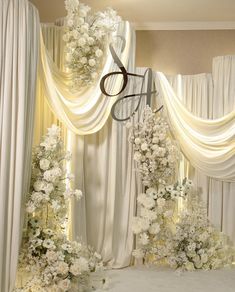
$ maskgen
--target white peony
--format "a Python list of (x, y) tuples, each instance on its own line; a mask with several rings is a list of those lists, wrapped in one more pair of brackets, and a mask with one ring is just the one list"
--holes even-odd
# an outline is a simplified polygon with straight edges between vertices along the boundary
[(50, 161), (47, 159), (41, 159), (40, 162), (40, 168), (43, 170), (47, 170), (48, 169), (50, 165)]

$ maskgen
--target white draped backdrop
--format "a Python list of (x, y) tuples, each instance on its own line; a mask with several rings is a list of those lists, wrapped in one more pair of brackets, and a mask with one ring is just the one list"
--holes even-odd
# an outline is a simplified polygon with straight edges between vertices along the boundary
[(39, 19), (37, 10), (26, 0), (1, 0), (0, 5), (0, 292), (6, 292), (13, 291), (15, 279), (24, 213), (24, 209), (23, 198), (27, 191), (30, 179), (31, 161), (31, 151), (33, 132), (36, 78), (39, 40)]
[[(71, 234), (73, 238), (81, 237), (96, 248), (110, 265), (114, 267), (123, 267), (129, 265), (131, 259), (130, 252), (133, 247), (133, 238), (130, 230), (131, 218), (135, 211), (135, 200), (137, 192), (134, 181), (125, 179), (135, 172), (131, 159), (131, 151), (127, 142), (126, 128), (109, 118), (108, 122), (98, 133), (87, 136), (80, 136), (68, 131), (67, 135), (68, 147), (73, 153), (72, 169), (75, 173), (76, 180), (76, 187), (81, 187), (84, 192), (84, 197), (81, 203), (73, 203), (71, 210)], [(188, 76), (177, 75), (167, 77), (176, 95), (180, 98), (187, 109), (197, 116), (204, 118), (217, 118), (232, 111), (235, 101), (234, 95), (235, 83), (232, 78), (235, 74), (235, 56), (226, 56), (213, 59), (213, 73)], [(234, 184), (220, 182), (209, 178), (195, 170), (185, 159), (181, 166), (181, 176), (187, 175), (194, 180), (195, 184), (202, 192), (208, 207), (208, 215), (214, 224), (229, 235), (235, 241), (235, 230), (234, 211), (235, 207)], [(59, 65), (62, 59), (58, 57), (58, 46), (61, 40), (58, 32), (60, 28), (53, 26), (43, 25), (43, 33), (45, 44)], [(41, 120), (50, 125), (51, 121), (46, 115), (37, 118), (36, 123)], [(45, 99), (41, 99), (40, 107), (46, 108)], [(144, 70), (140, 68), (140, 73)], [(137, 181), (137, 177), (132, 178)], [(129, 182), (129, 186), (124, 185)]]
[[(136, 211), (136, 196), (141, 190), (141, 185), (133, 164), (132, 150), (128, 142), (128, 131), (123, 125), (112, 120), (109, 116), (110, 110), (115, 98), (109, 99), (100, 94), (98, 83), (92, 88), (71, 94), (66, 88), (72, 77), (63, 70), (63, 47), (61, 27), (50, 25), (42, 25), (41, 53), (39, 61), (38, 84), (35, 117), (34, 144), (38, 143), (41, 136), (52, 123), (58, 123), (62, 128), (63, 136), (68, 148), (74, 153), (71, 168), (75, 175), (75, 186), (83, 190), (84, 196), (81, 202), (71, 202), (69, 236), (74, 239), (81, 238), (102, 254), (104, 261), (114, 268), (127, 267), (131, 262), (131, 252), (135, 243), (131, 228), (131, 220)], [(31, 150), (34, 107), (39, 30), (39, 22), (36, 10), (25, 0), (3, 0), (1, 4), (0, 33), (0, 98), (0, 217), (0, 280), (2, 292), (11, 291), (14, 285), (23, 214), (21, 207), (28, 186), (30, 171), (30, 154)], [(184, 141), (180, 141), (182, 148), (194, 166), (198, 166), (201, 172), (194, 169), (186, 159), (181, 163), (181, 176), (187, 175), (193, 179), (196, 185), (201, 191), (208, 207), (208, 214), (213, 223), (232, 238), (235, 243), (235, 183), (222, 182), (235, 180), (234, 154), (235, 148), (234, 139), (235, 129), (234, 125), (235, 101), (235, 56), (218, 57), (213, 60), (212, 74), (202, 74), (193, 76), (166, 76), (156, 72), (156, 85), (169, 116), (173, 131), (179, 137), (180, 131), (188, 137), (190, 147), (186, 147)], [(119, 30), (127, 39), (127, 45), (120, 57), (129, 71), (134, 71), (135, 47), (135, 35), (127, 22), (120, 25)], [(121, 78), (110, 80), (107, 87), (119, 89), (121, 82)], [(108, 55), (103, 73), (113, 69), (114, 65)], [(211, 154), (221, 158), (214, 162), (219, 171), (213, 172)], [(198, 159), (193, 160), (193, 146), (198, 152)], [(137, 81), (129, 88), (130, 92), (139, 85)], [(195, 116), (207, 119), (221, 119), (214, 121), (199, 120)], [(181, 125), (188, 119), (189, 129)], [(218, 180), (205, 176), (214, 173)], [(222, 162), (225, 157), (230, 165)], [(138, 68), (137, 72), (143, 72), (144, 68)], [(57, 117), (51, 112), (50, 107), (55, 111)], [(201, 126), (202, 134), (196, 132)], [(121, 52), (121, 42), (117, 48)], [(63, 125), (57, 118), (63, 119)], [(190, 130), (194, 131), (195, 136), (191, 134)], [(185, 107), (193, 114), (188, 113)]]
[[(179, 75), (167, 78), (180, 99), (190, 112), (199, 117), (211, 119), (219, 118), (235, 110), (235, 56), (221, 56), (213, 59), (212, 70), (212, 74), (202, 74), (186, 76)], [(207, 205), (208, 213), (210, 219), (219, 229), (229, 235), (235, 244), (235, 183), (228, 183), (209, 178), (209, 177), (196, 170), (185, 160), (181, 166), (181, 173), (188, 176), (193, 179), (195, 186), (199, 188)], [(235, 132), (233, 132), (233, 140), (234, 136)]]

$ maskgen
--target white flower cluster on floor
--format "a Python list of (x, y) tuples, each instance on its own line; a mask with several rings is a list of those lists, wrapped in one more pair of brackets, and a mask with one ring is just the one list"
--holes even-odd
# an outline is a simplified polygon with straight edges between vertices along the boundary
[[(41, 142), (39, 147), (36, 148), (33, 155), (31, 185), (26, 204), (27, 218), (27, 225), (23, 233), (23, 239), (19, 262), (19, 274), (25, 279), (22, 287), (18, 284), (15, 291), (41, 292), (52, 291), (84, 291), (93, 285), (90, 280), (90, 273), (101, 270), (103, 266), (100, 255), (92, 250), (92, 248), (76, 241), (71, 241), (67, 239), (66, 234), (67, 216), (68, 206), (70, 198), (80, 199), (82, 195), (81, 191), (77, 190), (73, 190), (68, 187), (70, 181), (73, 176), (66, 171), (66, 161), (70, 160), (71, 154), (63, 150), (63, 144), (60, 135), (60, 130), (57, 126), (53, 125)], [(105, 280), (101, 278), (101, 283)]]
[(187, 270), (191, 271), (197, 269), (202, 269), (206, 270), (222, 268), (231, 266), (235, 252), (234, 248), (228, 237), (213, 226), (209, 221), (207, 217), (207, 210), (205, 205), (200, 196), (193, 191), (187, 198), (185, 203), (184, 210), (180, 215), (177, 223), (176, 224), (176, 230), (173, 237), (174, 248), (173, 249), (173, 253), (169, 258), (169, 262), (172, 267), (179, 267), (183, 270)]
[(138, 196), (139, 215), (133, 218), (133, 231), (137, 236), (137, 248), (132, 252), (135, 258), (144, 259), (146, 263), (157, 264), (155, 265), (167, 264), (175, 268), (182, 270), (207, 269), (214, 269), (224, 267), (231, 264), (234, 254), (234, 248), (231, 247), (228, 237), (214, 228), (207, 218), (207, 212), (201, 198), (193, 188), (192, 182), (188, 179), (184, 179), (181, 184), (177, 179), (177, 170), (180, 157), (180, 152), (176, 142), (171, 137), (167, 122), (164, 118), (158, 116), (147, 106), (144, 111), (142, 121), (133, 127), (130, 134), (130, 141), (133, 145), (134, 149), (134, 158), (137, 163), (137, 168), (141, 175), (143, 183), (146, 187), (146, 191)]
[(65, 0), (65, 6), (67, 11), (66, 24), (66, 31), (63, 38), (66, 43), (66, 65), (70, 72), (74, 73), (73, 85), (80, 87), (88, 85), (98, 78), (99, 73), (107, 46), (112, 39), (112, 33), (117, 30), (117, 26), (121, 19), (113, 9), (109, 8), (102, 12), (91, 13), (91, 8), (76, 0)]

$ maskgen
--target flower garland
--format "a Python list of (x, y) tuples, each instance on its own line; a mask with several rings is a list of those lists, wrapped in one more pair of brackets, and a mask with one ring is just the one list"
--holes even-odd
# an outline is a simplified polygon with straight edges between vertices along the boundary
[(23, 238), (22, 247), (19, 260), (19, 274), (27, 274), (27, 280), (22, 286), (18, 285), (16, 291), (41, 292), (50, 291), (80, 291), (81, 288), (88, 288), (93, 285), (90, 280), (90, 273), (102, 269), (102, 265), (101, 256), (90, 247), (76, 241), (72, 241), (68, 240), (65, 234), (67, 222), (67, 215), (68, 205), (71, 198), (80, 199), (82, 195), (81, 191), (68, 188), (69, 181), (74, 177), (71, 174), (67, 173), (65, 163), (71, 159), (71, 154), (63, 150), (63, 144), (60, 135), (60, 130), (57, 126), (53, 125), (48, 131), (40, 144), (35, 150), (33, 154), (31, 185), (26, 204), (27, 220), (27, 227), (23, 233)]
[(94, 14), (91, 14), (91, 8), (76, 0), (65, 0), (65, 7), (68, 13), (66, 19), (66, 31), (63, 38), (66, 43), (66, 66), (70, 72), (74, 73), (73, 85), (81, 87), (92, 84), (98, 77), (103, 60), (103, 56), (107, 45), (112, 39), (112, 33), (117, 30), (117, 26), (121, 19), (113, 9), (109, 8), (102, 12), (98, 12)]
[(169, 134), (169, 127), (166, 121), (162, 117), (157, 117), (148, 105), (143, 112), (143, 121), (134, 126), (131, 131), (129, 141), (133, 145), (134, 155), (134, 159), (137, 163), (138, 167), (137, 168), (141, 175), (143, 184), (148, 187), (155, 187), (159, 184), (165, 185), (167, 182), (172, 183), (177, 175), (178, 161), (180, 157), (180, 153), (176, 142), (171, 137)]
[[(235, 250), (231, 247), (228, 237), (214, 228), (207, 218), (207, 213), (203, 201), (193, 188), (192, 181), (185, 178), (182, 183), (176, 179), (179, 157), (180, 159), (179, 149), (176, 143), (171, 136), (168, 125), (165, 119), (158, 116), (147, 106), (143, 112), (143, 120), (133, 127), (130, 134), (130, 142), (133, 146), (134, 150), (134, 159), (137, 163), (137, 170), (140, 172), (143, 183), (147, 187), (145, 193), (140, 194), (137, 199), (139, 207), (139, 215), (133, 218), (133, 231), (137, 236), (137, 242), (138, 248), (133, 251), (134, 258), (144, 259), (146, 263), (158, 264), (167, 264), (175, 268), (182, 270), (207, 269), (214, 269), (223, 267), (231, 264)], [(184, 211), (179, 210), (179, 201), (184, 207)]]

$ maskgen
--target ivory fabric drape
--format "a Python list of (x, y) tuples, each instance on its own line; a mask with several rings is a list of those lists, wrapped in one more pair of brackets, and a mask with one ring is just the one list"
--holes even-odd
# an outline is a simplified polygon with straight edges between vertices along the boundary
[(30, 178), (31, 162), (31, 149), (33, 132), (34, 116), (35, 92), (37, 67), (38, 53), (39, 19), (37, 11), (27, 0), (2, 0), (0, 3), (0, 292), (9, 292), (14, 288), (18, 257), (24, 213), (23, 203), (23, 199), (28, 190)]
[[(71, 83), (73, 75), (61, 70), (57, 66), (52, 60), (44, 45), (43, 39), (41, 35), (40, 49), (39, 70), (38, 82), (39, 80), (39, 87), (38, 94), (45, 95), (52, 110), (61, 121), (65, 124), (67, 128), (80, 135), (84, 135), (94, 133), (98, 131), (102, 128), (109, 116), (111, 108), (117, 97), (112, 97), (108, 98), (102, 94), (99, 87), (100, 79), (96, 81), (94, 85), (89, 87), (77, 90), (70, 90)], [(125, 39), (125, 46), (123, 49), (123, 39), (117, 38), (115, 47), (120, 58), (125, 67), (127, 67), (129, 58), (135, 50), (135, 43), (133, 40), (133, 31), (130, 26), (129, 22), (121, 22), (118, 27), (117, 34)], [(106, 81), (107, 91), (119, 92), (122, 84), (122, 75), (114, 75)], [(117, 68), (107, 47), (105, 63), (101, 72), (101, 77)], [(61, 52), (64, 46), (60, 46)], [(61, 30), (63, 34), (63, 27), (60, 27)], [(61, 40), (59, 44), (63, 44)], [(62, 59), (62, 52), (60, 57)]]
[[(68, 135), (68, 146), (71, 150), (74, 156), (72, 163), (72, 170), (75, 174), (76, 187), (82, 187), (84, 197), (81, 202), (73, 202), (71, 210), (71, 234), (73, 238), (82, 237), (98, 251), (102, 256), (105, 263), (112, 268), (122, 268), (131, 265), (132, 251), (135, 243), (132, 228), (132, 219), (136, 212), (136, 198), (139, 193), (143, 191), (140, 179), (136, 171), (133, 159), (133, 150), (128, 140), (129, 130), (121, 123), (114, 120), (110, 117), (106, 124), (98, 133), (87, 136), (80, 136), (76, 135), (71, 132)], [(138, 92), (141, 86), (137, 79), (133, 82), (129, 88), (129, 94), (133, 93), (134, 88)], [(145, 99), (143, 99), (138, 114), (135, 116), (136, 122), (145, 104)], [(121, 111), (128, 112), (128, 108), (123, 107)], [(137, 74), (141, 72), (138, 69)]]
[[(216, 119), (230, 113), (235, 110), (235, 56), (222, 56), (213, 59), (212, 74), (206, 73), (195, 75), (189, 75), (185, 76), (181, 75), (171, 76), (166, 76), (176, 95), (187, 109), (195, 115), (204, 119)], [(213, 179), (207, 176), (193, 167), (187, 159), (184, 159), (181, 165), (181, 169), (180, 173), (181, 177), (187, 176), (193, 179), (196, 188), (202, 193), (204, 200), (207, 204), (208, 215), (210, 220), (222, 231), (226, 233), (235, 242), (235, 183), (229, 183)]]
[(180, 144), (181, 149), (193, 166), (205, 174), (220, 180), (232, 182), (235, 182), (235, 110), (217, 119), (204, 119), (197, 117), (185, 108), (185, 107), (176, 95), (164, 74), (158, 72), (156, 75), (156, 82), (163, 100), (171, 125)]
[[(114, 121), (110, 116), (102, 129), (98, 132), (90, 135), (77, 135), (71, 131), (67, 131), (62, 124), (63, 131), (67, 137), (66, 141), (67, 149), (71, 150), (73, 154), (71, 168), (75, 176), (75, 187), (82, 189), (84, 195), (83, 199), (79, 202), (74, 201), (71, 206), (70, 237), (74, 239), (80, 238), (94, 247), (97, 251), (101, 253), (104, 259), (111, 267), (117, 268), (128, 266), (131, 261), (131, 254), (134, 242), (134, 238), (131, 229), (131, 220), (135, 212), (135, 208), (136, 194), (140, 192), (140, 182), (135, 171), (132, 156), (132, 149), (128, 142), (128, 130), (121, 124)], [(45, 45), (52, 58), (59, 68), (63, 68), (63, 51), (59, 49), (63, 32), (60, 27), (42, 24), (42, 33)], [(37, 104), (35, 133), (36, 133), (35, 143), (38, 143), (40, 135), (44, 134), (47, 127), (54, 122), (59, 123), (48, 107), (46, 99), (44, 95), (37, 95)], [(135, 50), (129, 57), (129, 70), (134, 71)], [(140, 85), (133, 83), (130, 89), (130, 93), (133, 88)], [(131, 40), (135, 44), (134, 33)]]

